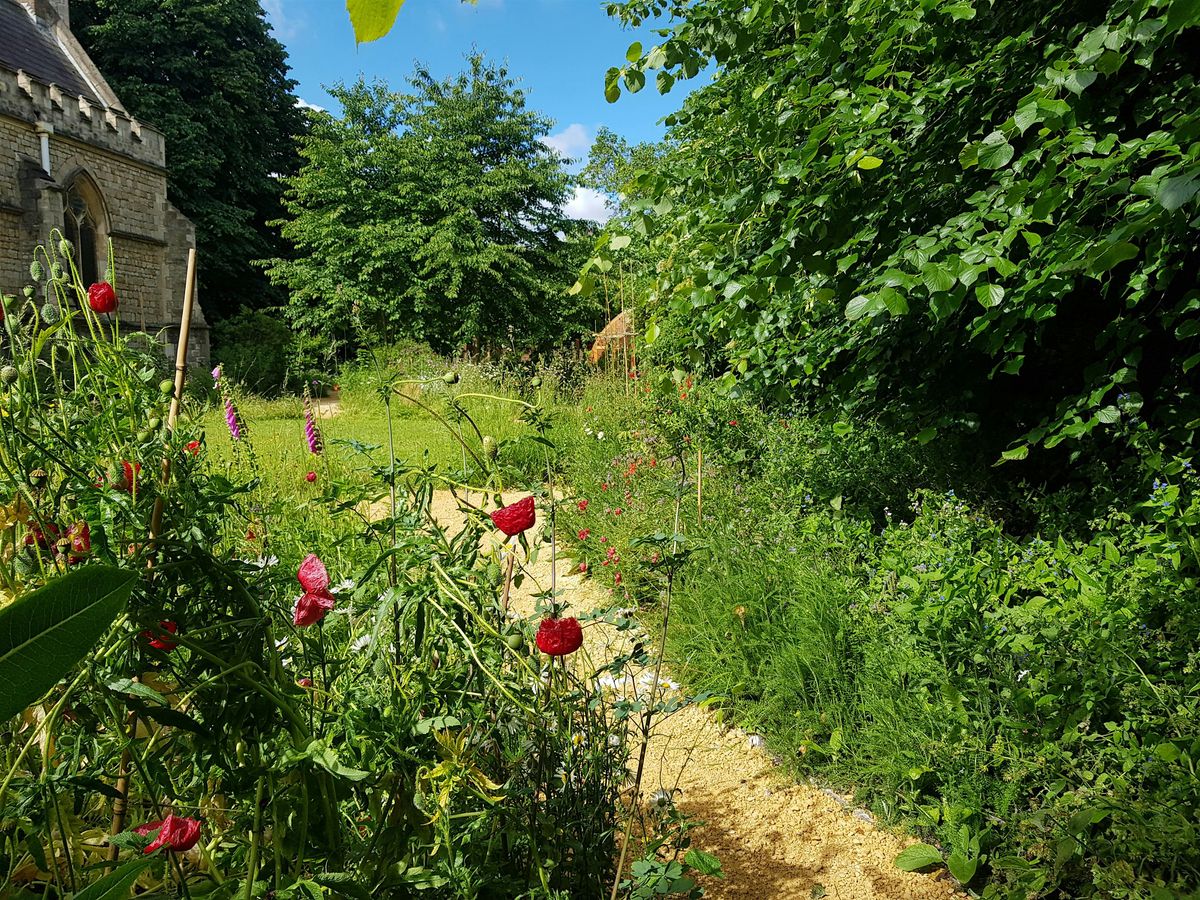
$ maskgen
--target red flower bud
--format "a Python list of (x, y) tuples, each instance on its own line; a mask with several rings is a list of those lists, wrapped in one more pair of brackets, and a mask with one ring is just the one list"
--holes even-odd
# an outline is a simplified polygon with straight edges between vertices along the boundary
[(590, 530), (585, 528), (586, 529), (581, 529), (578, 533), (578, 538), (581, 542), (587, 540), (590, 534)]
[(530, 496), (493, 512), (490, 516), (495, 526), (509, 538), (524, 532), (535, 524), (535, 505), (533, 496)]
[(586, 499), (580, 499), (577, 504), (578, 508), (581, 513), (586, 512), (586, 511), (590, 502)]
[(144, 849), (144, 854), (150, 854), (164, 847), (170, 851), (184, 852), (192, 848), (198, 841), (200, 835), (201, 823), (197, 820), (170, 814), (163, 820), (147, 823), (134, 829), (135, 833), (144, 836), (157, 832), (156, 839)]
[(317, 479), (317, 474), (313, 471), (309, 471), (305, 476), (306, 481), (309, 483), (315, 483)]
[(111, 284), (107, 282), (99, 282), (91, 285), (88, 290), (87, 295), (90, 308), (98, 314), (105, 314), (114, 312), (118, 305), (117, 296)]
[[(170, 651), (177, 647), (177, 643), (164, 636), (160, 635), (152, 629), (146, 629), (141, 632), (141, 636), (147, 640), (149, 646), (155, 649), (166, 651)], [(160, 629), (173, 635), (177, 633), (178, 627), (175, 622), (168, 620), (164, 620), (159, 623)]]
[(540, 624), (536, 637), (536, 644), (541, 651), (551, 656), (562, 656), (577, 651), (582, 644), (582, 629), (575, 617), (567, 618), (546, 618)]
[(191, 440), (186, 446), (187, 452), (194, 456), (199, 456), (201, 445), (198, 440)]

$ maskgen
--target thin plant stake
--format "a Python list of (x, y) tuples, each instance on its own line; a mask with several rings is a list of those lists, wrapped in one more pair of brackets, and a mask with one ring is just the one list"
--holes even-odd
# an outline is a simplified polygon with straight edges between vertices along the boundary
[[(168, 437), (167, 448), (178, 418), (186, 375), (187, 354), (194, 297), (196, 258), (196, 249), (189, 249), (184, 299), (176, 357), (174, 389), (167, 422)], [(120, 796), (114, 800), (110, 834), (115, 835), (123, 832), (127, 809), (130, 778), (131, 753), (127, 746), (121, 756), (116, 789)], [(148, 542), (153, 547), (161, 531), (164, 501), (161, 489), (154, 504)], [(163, 490), (169, 482), (171, 473), (171, 458), (169, 449), (165, 449), (162, 462), (161, 479)], [(136, 736), (137, 722), (137, 712), (130, 711), (128, 719), (128, 743), (132, 744)], [(109, 844), (108, 859), (110, 864), (117, 862), (120, 850), (116, 844)]]

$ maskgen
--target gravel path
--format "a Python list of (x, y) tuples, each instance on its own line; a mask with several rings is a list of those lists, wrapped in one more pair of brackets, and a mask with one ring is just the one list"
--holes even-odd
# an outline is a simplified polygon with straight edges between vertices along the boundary
[[(720, 725), (708, 712), (689, 705), (665, 719), (658, 719), (650, 742), (643, 787), (644, 797), (661, 788), (672, 791), (678, 807), (705, 824), (692, 832), (694, 846), (719, 856), (726, 874), (725, 880), (707, 879), (705, 896), (714, 900), (759, 900), (822, 897), (844, 900), (923, 900), (959, 896), (950, 878), (904, 873), (892, 865), (897, 852), (914, 840), (876, 828), (865, 811), (852, 809), (836, 794), (786, 778), (763, 749), (752, 746), (746, 733)], [(557, 585), (572, 614), (606, 608), (614, 603), (611, 594), (595, 582), (572, 572), (570, 560), (559, 558)], [(631, 633), (595, 623), (586, 627), (582, 664), (600, 665), (625, 650)], [(526, 582), (512, 594), (513, 608), (524, 616), (533, 613), (532, 595), (550, 582), (550, 548), (544, 547), (538, 562), (526, 568)], [(438, 491), (433, 500), (433, 514), (447, 528), (458, 529), (464, 519), (452, 494)], [(645, 673), (625, 688), (646, 691), (651, 674)]]

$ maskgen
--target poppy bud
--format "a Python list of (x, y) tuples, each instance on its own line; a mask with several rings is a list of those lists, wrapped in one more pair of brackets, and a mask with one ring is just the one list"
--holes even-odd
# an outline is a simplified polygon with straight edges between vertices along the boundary
[(105, 281), (91, 284), (87, 292), (89, 307), (98, 314), (106, 314), (114, 312), (118, 305), (117, 296), (111, 284)]
[(43, 322), (47, 325), (55, 325), (61, 318), (61, 311), (56, 302), (48, 302), (42, 306), (40, 313)]
[(577, 651), (582, 644), (582, 629), (575, 617), (567, 618), (546, 618), (541, 622), (536, 637), (536, 644), (541, 651), (551, 656), (562, 656)]
[(496, 460), (498, 453), (498, 448), (494, 438), (489, 435), (485, 435), (482, 440), (482, 446), (485, 457), (489, 460)]
[(443, 382), (448, 385), (453, 385), (459, 382), (460, 378), (457, 372), (453, 371), (447, 371), (442, 377)]
[(19, 378), (19, 373), (16, 367), (10, 365), (0, 368), (0, 383), (6, 385), (10, 385), (16, 382)]
[(527, 530), (535, 524), (535, 508), (534, 499), (532, 495), (493, 512), (490, 516), (495, 526), (508, 537), (513, 537)]
[(74, 248), (70, 241), (69, 241), (64, 238), (59, 243), (59, 252), (65, 257), (70, 258), (73, 254)]
[(30, 273), (33, 280), (40, 282), (44, 276), (44, 269), (40, 262), (35, 259), (30, 266)]
[(305, 476), (306, 481), (309, 483), (315, 483), (317, 479), (317, 474), (313, 471), (309, 471)]

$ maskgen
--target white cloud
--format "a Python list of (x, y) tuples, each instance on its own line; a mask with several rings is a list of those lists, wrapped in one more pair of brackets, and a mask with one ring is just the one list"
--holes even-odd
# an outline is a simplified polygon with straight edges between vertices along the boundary
[(262, 0), (262, 4), (275, 36), (279, 40), (285, 42), (298, 36), (304, 24), (302, 16), (289, 16), (284, 10), (284, 0)]
[(317, 112), (327, 112), (326, 108), (310, 103), (302, 98), (297, 97), (296, 106), (303, 109), (313, 110)]
[(587, 130), (581, 123), (572, 123), (562, 130), (543, 138), (542, 142), (555, 150), (564, 157), (573, 158), (580, 158), (585, 156), (592, 143), (592, 139), (589, 135)]
[(612, 212), (609, 208), (607, 198), (600, 192), (586, 187), (575, 187), (573, 196), (564, 207), (565, 214), (571, 218), (590, 220), (602, 224), (608, 221), (612, 216)]

